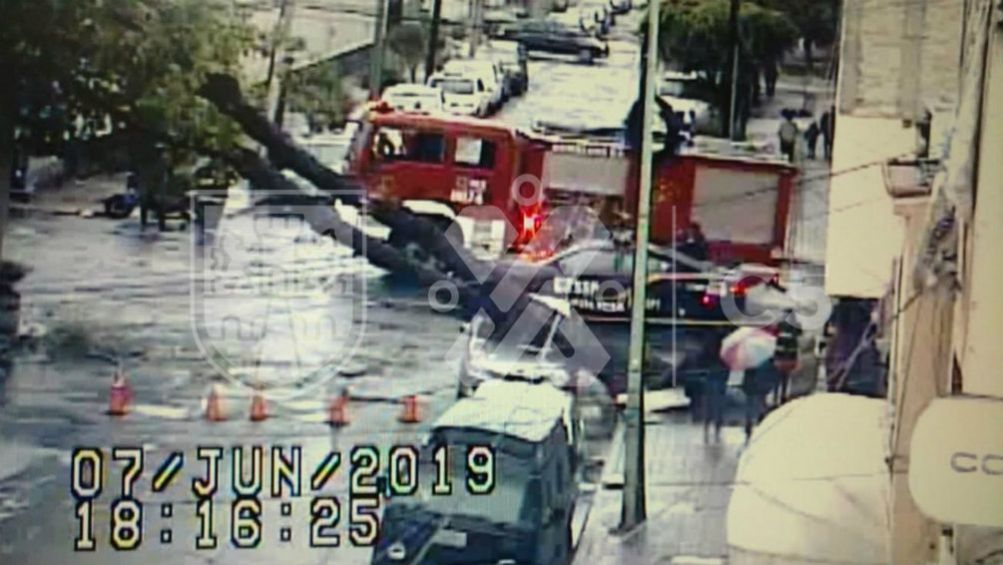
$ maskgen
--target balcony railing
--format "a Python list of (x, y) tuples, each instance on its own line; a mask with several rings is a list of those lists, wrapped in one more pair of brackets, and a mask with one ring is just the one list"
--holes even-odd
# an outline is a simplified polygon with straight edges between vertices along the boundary
[(939, 169), (940, 161), (936, 159), (891, 159), (884, 164), (883, 171), (886, 189), (893, 198), (901, 198), (925, 196), (930, 194), (934, 177)]

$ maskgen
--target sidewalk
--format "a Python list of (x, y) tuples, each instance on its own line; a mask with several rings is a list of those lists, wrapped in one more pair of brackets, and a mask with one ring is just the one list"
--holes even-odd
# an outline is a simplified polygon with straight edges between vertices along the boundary
[[(574, 565), (656, 564), (661, 565), (719, 565), (727, 562), (726, 516), (739, 458), (745, 442), (743, 423), (744, 396), (736, 390), (730, 390), (720, 442), (715, 442), (712, 434), (709, 442), (705, 443), (702, 423), (693, 423), (690, 410), (653, 411), (649, 405), (645, 419), (645, 441), (647, 522), (626, 536), (610, 533), (619, 525), (622, 499), (623, 467), (622, 425), (618, 427), (595, 492), (589, 498), (590, 510), (573, 561)], [(818, 389), (816, 360), (804, 352), (800, 369), (793, 374), (790, 390), (792, 398), (812, 394)]]
[[(726, 514), (740, 449), (744, 442), (744, 433), (740, 427), (729, 426), (722, 430), (721, 442), (705, 444), (702, 424), (693, 424), (687, 412), (675, 412), (664, 415), (648, 414), (646, 420), (647, 523), (623, 537), (609, 532), (619, 524), (622, 490), (602, 487), (596, 492), (591, 513), (573, 562), (580, 565), (657, 564), (675, 564), (708, 565), (724, 563), (727, 555), (725, 524)], [(730, 413), (728, 420), (737, 419)]]

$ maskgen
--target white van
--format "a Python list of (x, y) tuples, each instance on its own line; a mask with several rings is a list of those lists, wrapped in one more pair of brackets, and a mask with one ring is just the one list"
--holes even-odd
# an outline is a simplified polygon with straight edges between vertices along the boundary
[(441, 89), (444, 95), (445, 111), (454, 114), (479, 117), (487, 116), (490, 112), (490, 94), (482, 79), (464, 74), (443, 72), (432, 75), (427, 82), (428, 86)]
[(504, 72), (498, 63), (490, 60), (450, 60), (444, 67), (444, 72), (465, 75), (482, 79), (489, 94), (490, 100), (489, 112), (493, 113), (503, 106), (508, 96), (505, 87)]

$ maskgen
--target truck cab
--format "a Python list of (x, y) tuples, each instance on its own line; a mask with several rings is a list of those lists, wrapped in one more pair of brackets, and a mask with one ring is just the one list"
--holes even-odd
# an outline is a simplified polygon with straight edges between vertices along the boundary
[[(525, 189), (515, 185), (520, 176), (531, 171), (533, 150), (531, 142), (506, 125), (488, 120), (407, 114), (381, 108), (370, 112), (357, 134), (351, 171), (363, 182), (371, 199), (396, 201), (418, 214), (427, 216), (447, 230), (455, 223), (459, 228), (458, 235), (465, 246), (490, 256), (499, 256), (521, 240), (530, 237), (514, 226), (535, 226), (538, 222), (538, 206), (533, 201), (532, 184), (528, 182)], [(521, 189), (529, 197), (515, 199), (512, 191)]]
[[(571, 525), (577, 494), (564, 416), (560, 409), (539, 403), (529, 406), (507, 403), (498, 404), (479, 398), (468, 398), (455, 403), (434, 425), (419, 455), (418, 489), (410, 496), (392, 496), (385, 510), (371, 562), (375, 565), (406, 563), (417, 565), (456, 565), (472, 563), (512, 563), (538, 565), (567, 564), (572, 556)], [(478, 449), (481, 459), (490, 459), (490, 490), (481, 494), (470, 487), (469, 473), (475, 453)], [(453, 487), (446, 492), (434, 493), (432, 487), (444, 459)]]

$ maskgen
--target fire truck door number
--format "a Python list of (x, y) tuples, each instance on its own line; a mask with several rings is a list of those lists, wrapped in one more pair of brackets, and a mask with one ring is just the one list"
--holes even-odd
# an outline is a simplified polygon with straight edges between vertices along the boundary
[(486, 179), (472, 179), (465, 177), (458, 177), (451, 193), (450, 200), (455, 203), (482, 205), (484, 200), (484, 194), (488, 185)]

